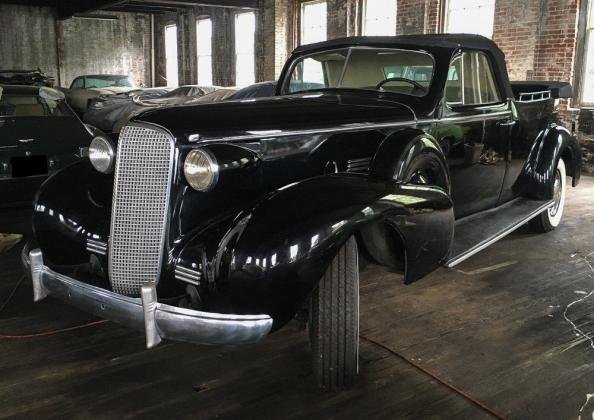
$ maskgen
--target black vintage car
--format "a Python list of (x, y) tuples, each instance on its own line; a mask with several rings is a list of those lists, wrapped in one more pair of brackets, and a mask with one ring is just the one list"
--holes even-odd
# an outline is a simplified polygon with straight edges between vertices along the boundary
[(162, 109), (143, 113), (122, 130), (117, 149), (107, 138), (94, 138), (89, 159), (55, 175), (41, 189), (35, 207), (34, 222), (36, 242), (22, 260), (31, 271), (36, 302), (51, 294), (86, 311), (145, 332), (148, 348), (165, 339), (210, 344), (254, 343), (308, 309), (314, 369), (320, 386), (333, 387), (352, 384), (358, 369), (359, 283), (358, 259), (359, 251), (392, 270), (403, 271), (406, 284), (416, 281), (443, 264), (451, 267), (527, 222), (538, 232), (550, 231), (561, 223), (567, 176), (576, 186), (580, 178), (580, 152), (573, 134), (556, 123), (556, 104), (571, 91), (566, 83), (509, 83), (503, 53), (487, 38), (464, 35), (425, 35), (419, 36), (345, 38), (301, 47), (292, 54), (281, 75), (276, 97)]
[(88, 147), (94, 135), (83, 124), (64, 101), (61, 92), (45, 87), (0, 85), (0, 206), (17, 205), (32, 202), (36, 191), (44, 180), (51, 174), (81, 159), (83, 151)]

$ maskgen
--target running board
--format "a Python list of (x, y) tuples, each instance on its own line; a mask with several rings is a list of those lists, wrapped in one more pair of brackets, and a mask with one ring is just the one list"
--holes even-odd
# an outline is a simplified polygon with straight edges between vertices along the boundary
[(460, 219), (456, 221), (454, 238), (449, 257), (445, 263), (445, 267), (453, 267), (512, 232), (553, 205), (553, 201), (541, 201), (518, 198), (502, 206)]

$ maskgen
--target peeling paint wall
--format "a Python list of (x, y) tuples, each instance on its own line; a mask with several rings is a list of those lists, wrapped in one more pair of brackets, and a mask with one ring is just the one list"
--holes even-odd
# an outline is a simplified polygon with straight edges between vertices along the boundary
[(58, 77), (58, 62), (56, 44), (55, 22), (56, 22), (54, 9), (47, 7), (36, 7), (0, 4), (0, 69), (40, 69), (50, 75)]
[(127, 13), (108, 13), (119, 18), (115, 20), (78, 19), (74, 18), (57, 22), (55, 11), (48, 7), (37, 7), (6, 4), (0, 4), (0, 69), (39, 69), (56, 78), (56, 83), (67, 87), (75, 77), (83, 74), (100, 73), (130, 74), (137, 83), (146, 86), (150, 85), (151, 68), (150, 15)]
[(80, 19), (76, 18), (58, 22), (58, 50), (60, 54), (60, 78), (63, 86), (69, 86), (73, 79), (82, 74), (130, 74), (135, 82), (139, 85), (150, 86), (150, 65), (151, 61), (150, 50), (150, 16), (145, 14), (119, 13), (109, 13), (119, 18), (114, 20)]

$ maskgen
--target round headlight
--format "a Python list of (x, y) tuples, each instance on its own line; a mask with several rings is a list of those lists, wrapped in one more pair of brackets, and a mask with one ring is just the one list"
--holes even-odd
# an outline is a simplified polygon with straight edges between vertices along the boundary
[(194, 190), (205, 192), (211, 190), (218, 181), (219, 168), (216, 159), (211, 153), (204, 149), (196, 149), (189, 152), (184, 163), (184, 174), (187, 181)]
[(113, 170), (115, 165), (115, 150), (110, 140), (104, 137), (95, 137), (92, 141), (89, 147), (89, 160), (96, 170), (102, 173), (108, 174), (114, 171)]

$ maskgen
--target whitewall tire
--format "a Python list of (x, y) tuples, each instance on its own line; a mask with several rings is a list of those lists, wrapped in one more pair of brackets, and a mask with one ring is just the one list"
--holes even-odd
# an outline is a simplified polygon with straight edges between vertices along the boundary
[(565, 200), (565, 196), (567, 187), (566, 168), (563, 159), (559, 159), (552, 187), (554, 204), (548, 209), (533, 219), (530, 223), (531, 228), (536, 232), (541, 233), (549, 232), (559, 226), (563, 216)]

